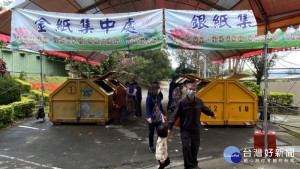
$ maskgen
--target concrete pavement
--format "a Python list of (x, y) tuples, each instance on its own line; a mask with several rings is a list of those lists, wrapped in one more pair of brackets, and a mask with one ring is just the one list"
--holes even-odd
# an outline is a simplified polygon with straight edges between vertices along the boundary
[(299, 138), (300, 138), (300, 114), (298, 115), (283, 115), (273, 114), (271, 120), (272, 123), (277, 125), (285, 129), (289, 132), (289, 134), (293, 135)]
[[(151, 169), (157, 167), (157, 162), (153, 153), (150, 153), (148, 149), (148, 127), (145, 118), (134, 119), (132, 115), (127, 117), (128, 122), (126, 126), (122, 126), (108, 125), (104, 126), (88, 125), (78, 125), (74, 124), (66, 125), (52, 125), (47, 118), (45, 122), (38, 121), (33, 118), (26, 119), (25, 121), (6, 129), (0, 130), (0, 169), (20, 168), (25, 169), (46, 168), (85, 169), (89, 168), (112, 169)], [(251, 162), (247, 163), (241, 162), (237, 164), (227, 163), (223, 158), (224, 149), (229, 146), (235, 146), (241, 150), (248, 148), (253, 148), (253, 134), (254, 130), (260, 128), (259, 127), (217, 126), (206, 127), (201, 130), (201, 143), (198, 156), (200, 167), (209, 169), (218, 168), (222, 169), (233, 168), (257, 168), (261, 169), (266, 168), (300, 168), (296, 163), (259, 163)], [(178, 127), (175, 127), (168, 141), (168, 147), (171, 164), (169, 168), (182, 169), (183, 165), (180, 135)], [(300, 146), (300, 139), (290, 134), (283, 128), (272, 125), (276, 131), (277, 135), (277, 143), (278, 147), (287, 148), (287, 147), (294, 148), (296, 159), (298, 151), (297, 146)], [(163, 90), (165, 97), (167, 97), (166, 91)], [(166, 106), (166, 101), (163, 102), (164, 106)], [(143, 110), (145, 110), (144, 103)], [(143, 96), (145, 97), (145, 91)]]

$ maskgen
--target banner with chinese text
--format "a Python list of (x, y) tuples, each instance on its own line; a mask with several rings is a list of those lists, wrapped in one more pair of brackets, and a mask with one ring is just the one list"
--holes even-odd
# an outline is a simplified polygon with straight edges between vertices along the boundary
[[(233, 11), (199, 11), (173, 10), (165, 9), (165, 18), (166, 40), (169, 48), (174, 49), (178, 48), (187, 49), (223, 50), (240, 49), (256, 49), (263, 48), (264, 36), (257, 36), (256, 20), (251, 10)], [(268, 48), (285, 47), (293, 47), (300, 46), (300, 27), (296, 30), (290, 27), (286, 32), (282, 32), (279, 28), (274, 34), (268, 34)]]
[(13, 9), (12, 14), (11, 39), (12, 49), (20, 49), (44, 50), (67, 51), (122, 51), (160, 49), (162, 44), (162, 9), (139, 12), (110, 14), (82, 14), (60, 13), (21, 9)]

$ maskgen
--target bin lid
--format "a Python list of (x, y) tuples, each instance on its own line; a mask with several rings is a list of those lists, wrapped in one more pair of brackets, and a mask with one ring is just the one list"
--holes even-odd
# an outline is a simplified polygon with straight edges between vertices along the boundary
[(96, 79), (96, 81), (100, 81), (109, 77), (118, 72), (114, 71), (111, 71), (107, 73)]
[(247, 74), (236, 74), (226, 79), (235, 79), (237, 80), (247, 77), (251, 76)]
[(204, 81), (205, 82), (210, 82), (211, 80), (211, 79), (199, 77), (195, 75), (189, 74), (179, 74), (180, 76), (187, 79), (187, 80), (191, 80), (195, 82), (196, 83)]
[(115, 74), (115, 76), (113, 76), (113, 79), (116, 79), (124, 75), (125, 74), (127, 73), (124, 72), (122, 73)]
[(219, 79), (224, 77), (228, 75), (225, 74), (220, 74), (222, 75), (218, 75), (213, 78), (218, 79)]
[(127, 73), (124, 72), (122, 73), (116, 73), (111, 76), (110, 77), (108, 80), (109, 83), (112, 83), (110, 84), (116, 87), (118, 85), (115, 83), (119, 83), (123, 88), (126, 88), (124, 84), (120, 82), (117, 78), (118, 78), (124, 75), (125, 74)]

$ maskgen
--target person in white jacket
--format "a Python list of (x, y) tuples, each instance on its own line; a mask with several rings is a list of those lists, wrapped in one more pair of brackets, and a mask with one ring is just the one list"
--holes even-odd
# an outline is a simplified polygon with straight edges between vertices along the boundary
[(156, 159), (157, 159), (159, 163), (159, 168), (157, 169), (163, 169), (170, 164), (170, 161), (168, 156), (167, 147), (167, 141), (168, 131), (168, 127), (164, 125), (159, 125), (157, 129), (157, 133), (158, 137), (156, 147)]

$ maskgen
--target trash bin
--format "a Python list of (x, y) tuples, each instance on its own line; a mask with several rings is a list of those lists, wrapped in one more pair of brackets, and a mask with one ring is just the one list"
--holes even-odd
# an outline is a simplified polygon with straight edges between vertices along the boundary
[(110, 72), (100, 77), (95, 79), (69, 79), (51, 94), (49, 98), (50, 105), (49, 120), (55, 124), (64, 123), (96, 123), (99, 125), (103, 125), (112, 119), (114, 116), (112, 108), (113, 106), (113, 101), (112, 97), (114, 90), (116, 86), (110, 81), (117, 81), (117, 79), (109, 78), (116, 72)]
[(247, 75), (235, 75), (226, 79), (208, 79), (202, 78), (192, 75), (184, 75), (184, 77), (194, 81), (195, 84), (197, 84), (197, 91), (196, 96), (202, 99), (205, 104), (216, 114), (217, 118), (213, 119), (207, 116), (203, 115), (201, 117), (201, 121), (202, 125), (255, 125), (257, 121), (258, 107), (258, 99), (256, 95), (246, 87), (237, 80), (244, 77)]

